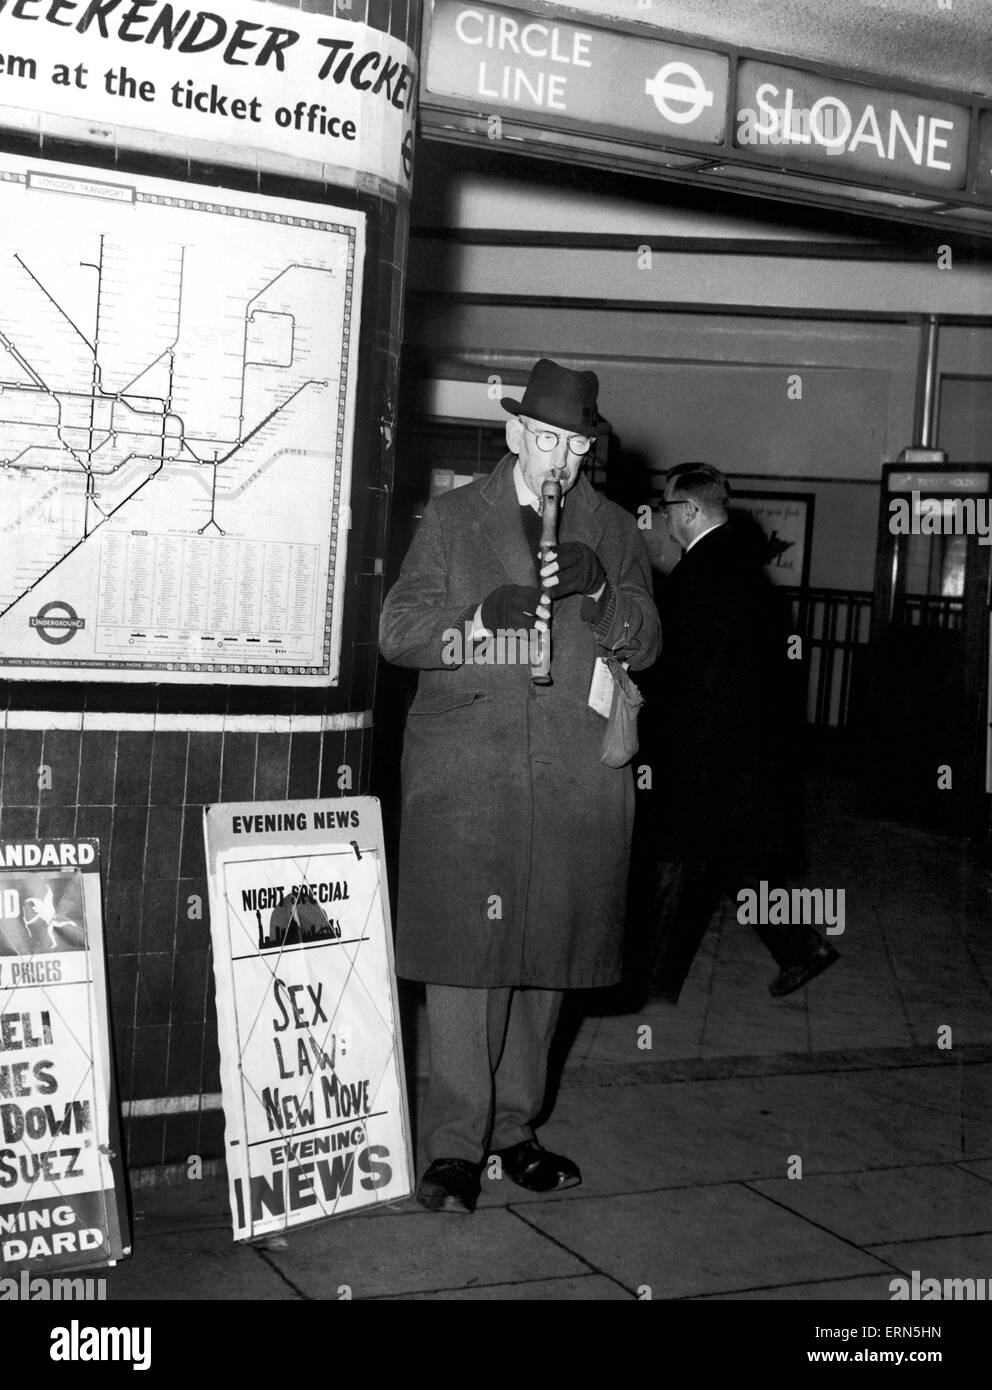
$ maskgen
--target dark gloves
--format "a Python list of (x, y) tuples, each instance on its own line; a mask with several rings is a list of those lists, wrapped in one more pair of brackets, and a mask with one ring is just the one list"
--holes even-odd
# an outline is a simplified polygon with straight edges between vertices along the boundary
[(556, 600), (577, 593), (588, 595), (595, 593), (606, 580), (605, 571), (594, 551), (585, 543), (567, 542), (554, 547), (558, 562), (558, 584), (551, 589), (552, 597)]
[(536, 586), (504, 585), (493, 590), (481, 604), (481, 617), (483, 626), (492, 632), (499, 630), (533, 629), (536, 619), (536, 612), (540, 599), (540, 591)]

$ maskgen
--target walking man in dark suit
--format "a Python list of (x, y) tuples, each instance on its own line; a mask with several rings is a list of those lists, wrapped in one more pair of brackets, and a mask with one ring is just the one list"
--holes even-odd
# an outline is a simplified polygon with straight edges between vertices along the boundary
[[(703, 463), (687, 463), (670, 470), (662, 504), (671, 535), (684, 552), (667, 581), (660, 602), (665, 645), (655, 673), (660, 710), (650, 726), (658, 744), (658, 797), (662, 797), (652, 993), (675, 1003), (710, 918), (724, 892), (736, 903), (740, 889), (777, 884), (802, 861), (802, 781), (798, 770), (802, 710), (788, 651), (791, 623), (755, 552), (728, 523), (729, 486), (722, 472)], [(839, 958), (836, 951), (808, 924), (752, 924), (780, 970), (768, 988), (776, 998), (797, 990)]]

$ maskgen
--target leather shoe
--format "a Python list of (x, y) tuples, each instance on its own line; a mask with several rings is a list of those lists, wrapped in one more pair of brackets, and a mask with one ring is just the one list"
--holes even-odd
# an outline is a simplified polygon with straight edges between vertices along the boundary
[(470, 1214), (474, 1211), (480, 1191), (480, 1164), (458, 1158), (444, 1158), (433, 1161), (422, 1176), (416, 1192), (416, 1201), (428, 1210)]
[(546, 1192), (573, 1187), (581, 1184), (581, 1175), (577, 1166), (568, 1158), (548, 1152), (534, 1140), (527, 1140), (505, 1149), (496, 1151), (496, 1156), (500, 1159), (503, 1171), (519, 1186), (535, 1192)]
[(823, 942), (805, 962), (783, 969), (769, 986), (769, 992), (776, 998), (785, 996), (798, 990), (834, 963), (840, 958), (838, 953), (828, 942)]

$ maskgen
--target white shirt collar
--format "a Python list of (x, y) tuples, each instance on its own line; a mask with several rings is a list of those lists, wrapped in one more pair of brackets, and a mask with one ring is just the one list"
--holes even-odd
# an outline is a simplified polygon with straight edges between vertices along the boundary
[(521, 506), (530, 505), (535, 511), (540, 512), (541, 508), (540, 499), (534, 495), (524, 479), (521, 467), (518, 460), (514, 463), (513, 476), (518, 501)]
[(685, 553), (687, 553), (704, 537), (714, 530), (727, 524), (726, 520), (713, 524), (693, 539), (685, 548)]

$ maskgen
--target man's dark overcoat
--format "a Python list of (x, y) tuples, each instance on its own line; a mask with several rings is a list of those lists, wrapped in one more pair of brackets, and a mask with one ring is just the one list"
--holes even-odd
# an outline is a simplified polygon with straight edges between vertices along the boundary
[(664, 860), (717, 860), (756, 874), (800, 865), (803, 821), (800, 743), (803, 662), (788, 658), (791, 623), (786, 594), (769, 584), (752, 544), (735, 532), (733, 521), (703, 536), (680, 560), (658, 594), (666, 647), (649, 680), (658, 697), (646, 708), (644, 754), (652, 751), (657, 769), (652, 798), (660, 798), (662, 831), (659, 853)]
[(381, 616), (380, 643), (385, 659), (422, 670), (405, 733), (396, 962), (399, 975), (432, 983), (476, 987), (525, 986), (557, 989), (608, 986), (619, 979), (633, 804), (632, 768), (610, 769), (599, 760), (606, 721), (587, 706), (595, 659), (616, 645), (635, 671), (653, 662), (661, 643), (646, 551), (632, 517), (596, 493), (582, 476), (564, 498), (558, 539), (586, 542), (598, 555), (610, 582), (593, 626), (580, 616), (581, 594), (555, 602), (552, 617), (552, 685), (533, 685), (528, 664), (445, 664), (446, 633), (464, 630), (464, 620), (493, 589), (503, 584), (536, 584), (535, 563), (524, 534), (512, 472), (515, 458), (507, 454), (489, 478), (442, 495), (429, 505)]

